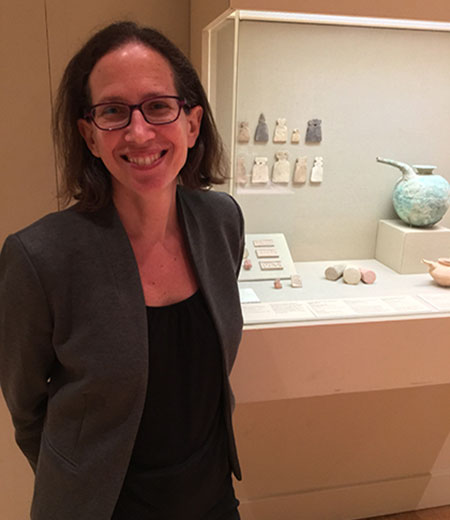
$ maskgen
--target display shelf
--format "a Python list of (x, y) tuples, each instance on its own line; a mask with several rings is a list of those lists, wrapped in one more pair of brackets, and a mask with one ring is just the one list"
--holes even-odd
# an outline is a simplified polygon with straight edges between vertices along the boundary
[(291, 288), (288, 280), (283, 282), (283, 289), (274, 289), (273, 281), (239, 282), (240, 289), (252, 289), (260, 301), (256, 303), (242, 303), (244, 321), (247, 326), (268, 323), (299, 322), (352, 320), (356, 321), (372, 319), (427, 317), (450, 315), (450, 290), (437, 285), (428, 274), (400, 275), (374, 259), (338, 261), (345, 264), (373, 270), (378, 276), (373, 284), (367, 285), (361, 282), (357, 285), (346, 285), (341, 278), (336, 281), (327, 280), (324, 275), (325, 268), (334, 262), (303, 262), (295, 263), (296, 271), (302, 277), (303, 288)]

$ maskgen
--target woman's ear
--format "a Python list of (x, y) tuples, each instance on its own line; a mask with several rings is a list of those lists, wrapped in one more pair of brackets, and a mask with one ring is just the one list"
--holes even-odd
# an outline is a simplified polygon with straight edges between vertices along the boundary
[(203, 114), (203, 108), (199, 105), (198, 105), (191, 108), (189, 114), (187, 114), (188, 128), (188, 147), (191, 148), (195, 145), (197, 139), (200, 132), (201, 123)]
[(95, 139), (95, 131), (93, 125), (84, 119), (78, 119), (77, 123), (78, 129), (91, 153), (96, 157), (100, 157), (96, 140)]

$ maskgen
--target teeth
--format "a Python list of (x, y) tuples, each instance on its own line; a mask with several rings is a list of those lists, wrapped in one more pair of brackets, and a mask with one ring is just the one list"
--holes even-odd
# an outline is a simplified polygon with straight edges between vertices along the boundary
[(127, 156), (128, 161), (132, 163), (136, 164), (140, 166), (148, 166), (150, 165), (158, 159), (160, 158), (161, 154), (162, 153), (157, 153), (150, 155), (143, 157), (144, 156), (135, 157)]

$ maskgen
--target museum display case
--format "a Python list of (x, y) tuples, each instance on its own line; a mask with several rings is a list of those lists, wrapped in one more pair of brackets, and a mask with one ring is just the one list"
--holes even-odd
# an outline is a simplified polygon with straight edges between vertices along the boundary
[[(305, 288), (337, 299), (342, 291), (340, 283), (326, 284), (321, 264), (312, 272), (310, 262), (349, 263), (361, 268), (368, 259), (378, 276), (375, 286), (349, 290), (347, 297), (375, 297), (385, 288), (388, 297), (399, 283), (408, 295), (403, 311), (410, 315), (409, 297), (414, 299), (425, 290), (440, 291), (428, 276), (398, 280), (385, 266), (401, 274), (427, 273), (427, 268), (420, 259), (450, 256), (450, 214), (443, 216), (449, 201), (444, 201), (435, 226), (418, 229), (400, 221), (394, 210), (392, 195), (401, 172), (380, 164), (379, 156), (395, 158), (411, 165), (435, 164), (436, 172), (427, 176), (445, 183), (443, 190), (447, 193), (450, 176), (450, 156), (447, 142), (450, 131), (450, 24), (425, 21), (398, 20), (238, 10), (209, 26), (204, 50), (206, 67), (204, 75), (209, 97), (231, 161), (231, 178), (225, 188), (238, 200), (245, 214), (247, 234), (283, 233)], [(279, 301), (281, 295), (288, 300), (304, 300), (307, 291), (294, 291), (266, 292), (258, 282), (255, 287), (263, 302)], [(416, 307), (420, 314), (426, 307), (431, 313), (450, 310), (450, 297), (445, 305), (445, 293), (441, 291), (439, 308), (419, 300)], [(389, 314), (393, 311), (377, 300), (373, 315), (383, 306)], [(363, 317), (372, 315), (368, 301)], [(279, 278), (275, 269), (273, 279)]]
[[(240, 203), (246, 219), (246, 268), (241, 270), (240, 287), (245, 324), (242, 345), (232, 376), (237, 404), (235, 422), (244, 480), (236, 485), (243, 520), (303, 519), (314, 520), (356, 519), (450, 503), (450, 419), (445, 411), (450, 401), (449, 349), (450, 289), (437, 285), (422, 262), (450, 256), (450, 213), (432, 227), (412, 227), (398, 218), (391, 199), (401, 172), (376, 161), (379, 156), (415, 166), (434, 165), (436, 174), (450, 181), (450, 158), (447, 141), (450, 134), (450, 23), (236, 10), (210, 23), (204, 32), (203, 79), (231, 160), (231, 178), (224, 188)], [(292, 282), (291, 260), (301, 284)]]

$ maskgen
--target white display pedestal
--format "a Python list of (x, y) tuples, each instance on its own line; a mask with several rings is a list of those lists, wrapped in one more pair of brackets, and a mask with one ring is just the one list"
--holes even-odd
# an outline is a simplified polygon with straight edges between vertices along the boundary
[[(253, 289), (261, 303), (243, 305), (270, 305), (280, 321), (246, 325), (232, 378), (236, 399), (234, 422), (244, 480), (235, 483), (242, 520), (351, 520), (450, 504), (450, 414), (444, 413), (450, 402), (450, 385), (448, 335), (450, 324), (450, 294), (447, 288), (439, 287), (428, 274), (400, 274), (372, 259), (351, 261), (378, 274), (374, 284), (351, 286), (340, 280), (333, 282), (325, 279), (324, 272), (329, 262), (303, 262), (294, 264), (304, 283), (300, 290), (284, 284), (282, 289), (274, 289), (271, 281), (241, 282), (240, 287)], [(290, 304), (309, 306), (319, 299), (323, 304), (340, 302), (351, 306), (354, 312), (329, 319), (309, 318), (299, 311), (297, 321), (285, 321), (292, 318)], [(420, 302), (433, 307), (428, 312), (416, 306)], [(389, 311), (385, 304), (396, 308)]]
[(237, 402), (234, 418), (238, 448), (244, 479), (236, 484), (242, 520), (351, 520), (450, 504), (450, 415), (446, 412), (450, 399), (450, 353), (447, 340), (450, 321), (449, 317), (440, 317), (351, 323), (282, 324), (278, 326), (253, 326), (245, 331), (231, 379)]
[(414, 274), (427, 272), (427, 266), (421, 263), (422, 258), (434, 260), (440, 257), (450, 257), (450, 229), (440, 225), (436, 225), (430, 228), (417, 228), (409, 226), (400, 220), (379, 220), (375, 256), (377, 260), (401, 274)]

